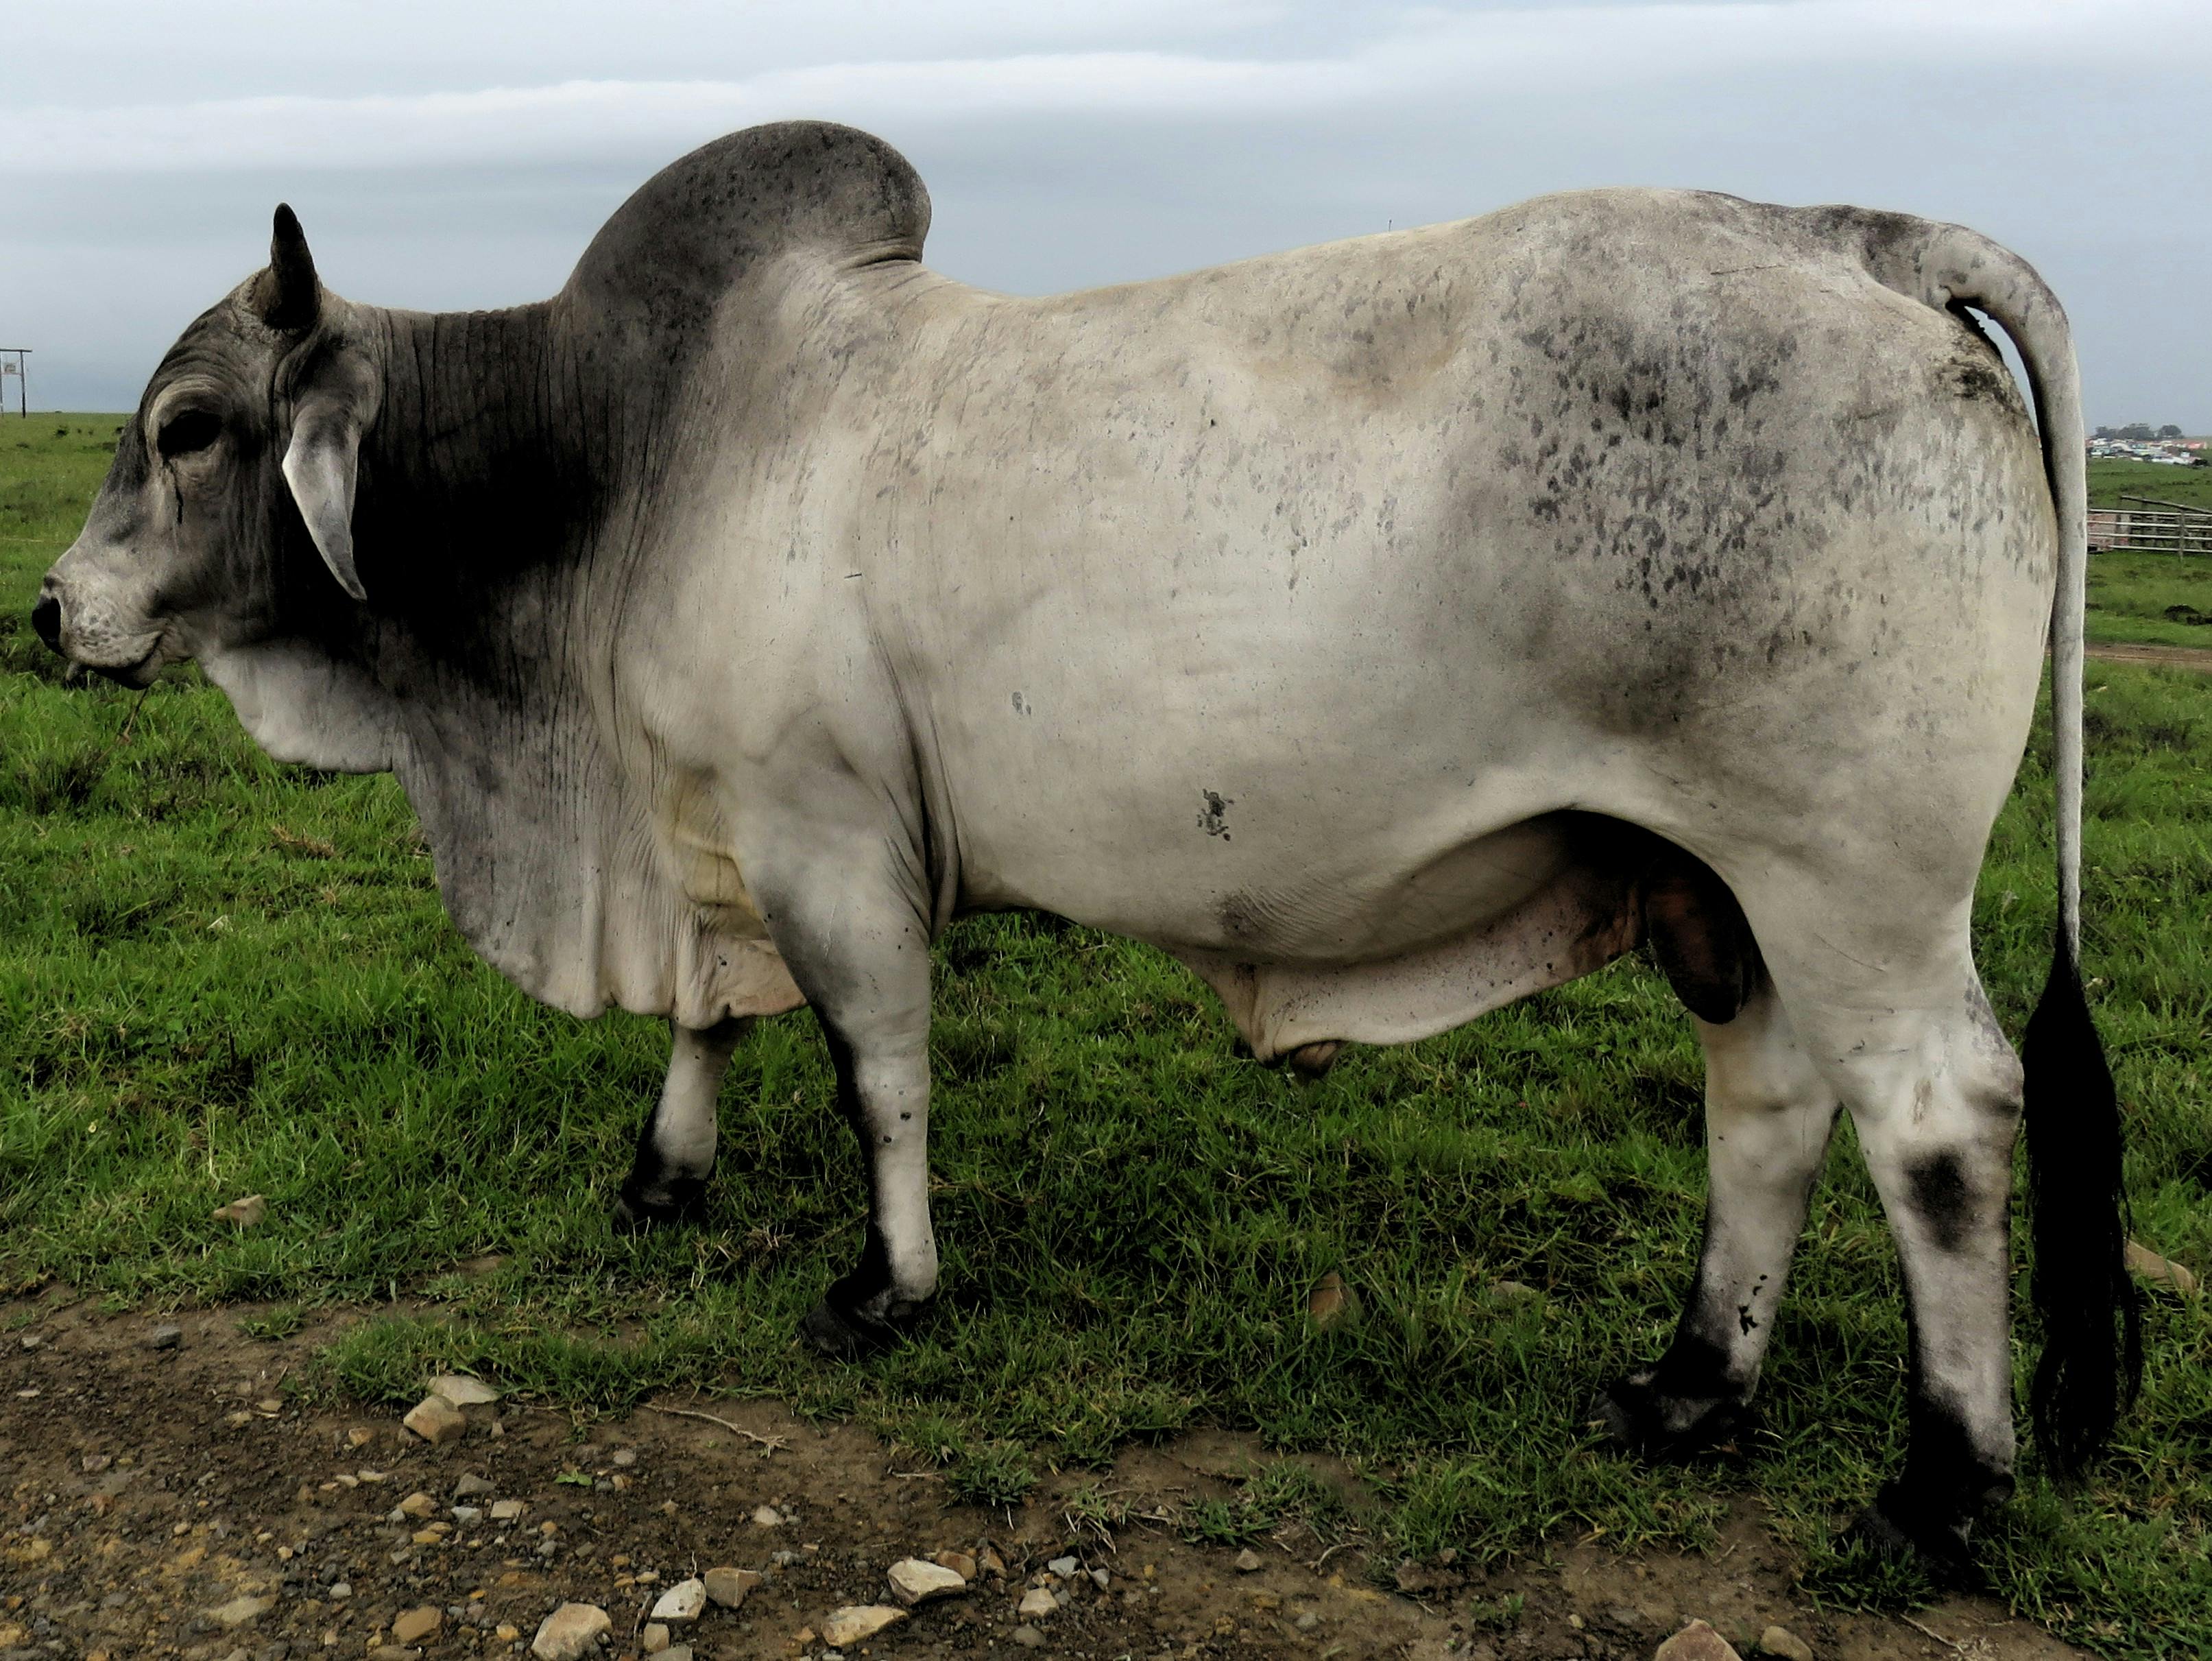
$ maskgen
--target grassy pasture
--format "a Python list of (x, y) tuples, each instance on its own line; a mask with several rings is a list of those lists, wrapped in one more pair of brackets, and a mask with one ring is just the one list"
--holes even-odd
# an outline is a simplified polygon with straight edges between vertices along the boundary
[[(1694, 1258), (1704, 1191), (1698, 1062), (1686, 1019), (1649, 968), (1632, 962), (1410, 1049), (1360, 1051), (1310, 1087), (1235, 1058), (1229, 1027), (1194, 980), (1146, 949), (1042, 919), (982, 918), (959, 924), (939, 947), (935, 1172), (946, 1305), (915, 1343), (855, 1369), (823, 1366), (789, 1342), (799, 1314), (858, 1248), (862, 1186), (810, 1015), (763, 1023), (723, 1089), (724, 1152), (708, 1227), (634, 1240), (611, 1232), (605, 1214), (667, 1052), (659, 1023), (618, 1016), (586, 1026), (532, 1005), (474, 959), (444, 921), (405, 802), (389, 779), (320, 778), (267, 762), (195, 672), (172, 671), (143, 699), (103, 683), (69, 688), (24, 620), (40, 573), (71, 538), (105, 465), (113, 417), (0, 422), (0, 1284), (58, 1277), (120, 1306), (247, 1299), (301, 1305), (428, 1297), (441, 1318), (393, 1311), (327, 1354), (328, 1378), (371, 1397), (407, 1394), (430, 1359), (494, 1369), (515, 1388), (586, 1409), (688, 1381), (861, 1421), (977, 1495), (1012, 1493), (1030, 1469), (1100, 1462), (1120, 1444), (1206, 1423), (1256, 1427), (1274, 1445), (1339, 1450), (1376, 1475), (1395, 1548), (1502, 1555), (1559, 1530), (1696, 1545), (1734, 1491), (1763, 1495), (1814, 1586), (1840, 1601), (1914, 1597), (1913, 1581), (1836, 1552), (1833, 1531), (1901, 1452), (1904, 1330), (1892, 1250), (1847, 1129), (1832, 1153), (1768, 1368), (1765, 1427), (1736, 1464), (1651, 1472), (1594, 1450), (1579, 1427), (1590, 1390), (1663, 1344)], [(2087, 890), (2094, 999), (2128, 1104), (2136, 1234), (2201, 1270), (2212, 1269), (2212, 1115), (2204, 1088), (2212, 1007), (2212, 678), (2093, 664)], [(2212, 1326), (2203, 1299), (2152, 1299), (2147, 1386), (2108, 1469), (2083, 1493), (2061, 1497), (2033, 1462), (1983, 1549), (1997, 1593), (2101, 1652), (2149, 1658), (2212, 1651)], [(1978, 942), (1996, 1012), (2016, 1037), (2044, 969), (2053, 906), (2042, 736), (1993, 839), (1978, 905)], [(1355, 1290), (1360, 1314), (1324, 1334), (1304, 1318), (1307, 1291), (1333, 1269)], [(2118, 561), (2100, 563), (2100, 626), (2160, 605)], [(215, 1204), (259, 1190), (270, 1220), (242, 1234), (208, 1219)]]
[(2091, 506), (2119, 508), (2122, 494), (2147, 497), (2204, 509), (2212, 509), (2212, 468), (2179, 467), (2136, 460), (2097, 459), (2087, 463), (2087, 481)]

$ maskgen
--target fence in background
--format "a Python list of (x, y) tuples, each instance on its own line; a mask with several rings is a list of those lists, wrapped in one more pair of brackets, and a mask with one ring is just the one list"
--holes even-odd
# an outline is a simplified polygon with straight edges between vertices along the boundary
[(2092, 551), (2124, 549), (2186, 555), (2212, 555), (2212, 511), (2154, 499), (2123, 495), (2119, 508), (2089, 508), (2087, 544)]

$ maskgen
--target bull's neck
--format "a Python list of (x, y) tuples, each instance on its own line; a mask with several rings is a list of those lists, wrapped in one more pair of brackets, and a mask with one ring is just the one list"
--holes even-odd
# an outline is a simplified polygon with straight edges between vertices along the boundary
[(361, 461), (364, 539), (371, 544), (396, 539), (399, 546), (362, 548), (363, 567), (380, 555), (406, 560), (531, 563), (560, 557), (579, 524), (578, 512), (595, 497), (588, 460), (599, 449), (582, 429), (593, 405), (556, 350), (550, 303), (495, 311), (447, 313), (382, 312), (384, 368), (381, 409), (363, 441)]
[(559, 670), (561, 618), (593, 609), (585, 590), (608, 538), (609, 472), (622, 435), (607, 431), (616, 405), (568, 350), (555, 301), (501, 311), (443, 314), (377, 313), (384, 362), (381, 405), (362, 437), (354, 521), (356, 559), (376, 624), (363, 642), (377, 679), (395, 685), (455, 678), (520, 696)]

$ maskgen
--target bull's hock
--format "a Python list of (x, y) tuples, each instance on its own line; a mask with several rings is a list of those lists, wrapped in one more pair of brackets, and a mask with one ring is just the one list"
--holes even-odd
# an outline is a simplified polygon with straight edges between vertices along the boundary
[[(1911, 1452), (1865, 1520), (1871, 1541), (1953, 1559), (2013, 1479), (2007, 1204), (2022, 1099), (2064, 1106), (2027, 1115), (2044, 1353), (2031, 1400), (2050, 1466), (2076, 1471), (2106, 1443), (2133, 1365), (2118, 1198), (2121, 1121), (2084, 996), (2079, 956), (2084, 485), (2077, 373), (2063, 310), (2026, 261), (1966, 228), (1852, 207), (1785, 208), (1695, 191), (1597, 190), (1147, 283), (1036, 299), (981, 292), (923, 266), (928, 194), (889, 145), (848, 128), (799, 121), (737, 132), (676, 161), (617, 210), (550, 301), (441, 317), (353, 303), (324, 287), (297, 218), (278, 209), (268, 265), (193, 323), (155, 372), (80, 538), (46, 575), (34, 621), (54, 650), (131, 686), (197, 658), (270, 755), (328, 769), (395, 771), (422, 823), (449, 915), (483, 958), (536, 997), (583, 1016), (617, 1006), (672, 1019), (672, 1058), (616, 1211), (629, 1227), (697, 1219), (716, 1160), (715, 1091), (752, 1017), (812, 1006), (868, 1170), (866, 1248), (801, 1326), (825, 1354), (858, 1358), (912, 1331), (938, 1287), (927, 1159), (930, 941), (963, 910), (1039, 909), (1163, 947), (1211, 986), (1254, 1057), (1322, 1071), (1346, 1044), (1421, 1039), (1649, 947), (1705, 1047), (1711, 1173), (1705, 1247), (1673, 1344), (1601, 1392), (1595, 1420), (1625, 1446), (1673, 1458), (1729, 1440), (1744, 1423), (1837, 1105), (1850, 1110), (1896, 1236), (1913, 1335)], [(1990, 1014), (1969, 938), (1976, 873), (2029, 733), (2046, 642), (2051, 649), (2057, 935), (2027, 1075)], [(2030, 372), (2039, 425), (1969, 310), (2003, 328)]]

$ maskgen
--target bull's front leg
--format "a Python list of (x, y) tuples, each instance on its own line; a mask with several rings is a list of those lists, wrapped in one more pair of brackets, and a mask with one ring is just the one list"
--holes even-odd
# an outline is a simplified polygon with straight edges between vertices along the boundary
[(720, 1086), (736, 1046), (750, 1026), (750, 1020), (739, 1019), (698, 1031), (672, 1023), (672, 1056), (662, 1092), (641, 1132), (630, 1171), (621, 1189), (613, 1213), (618, 1225), (631, 1228), (697, 1221), (704, 1212), (706, 1184), (714, 1170), (718, 1142), (717, 1106)]
[(848, 860), (830, 864), (817, 855), (805, 874), (763, 886), (762, 912), (790, 971), (817, 1015), (833, 1064), (838, 1104), (858, 1141), (867, 1182), (868, 1215), (860, 1261), (836, 1281), (801, 1324), (801, 1335), (816, 1348), (836, 1359), (856, 1359), (902, 1338), (937, 1289), (938, 1255), (929, 1214), (927, 1153), (928, 1109), (929, 932), (923, 901), (892, 873), (877, 873), (884, 843), (878, 837)]

